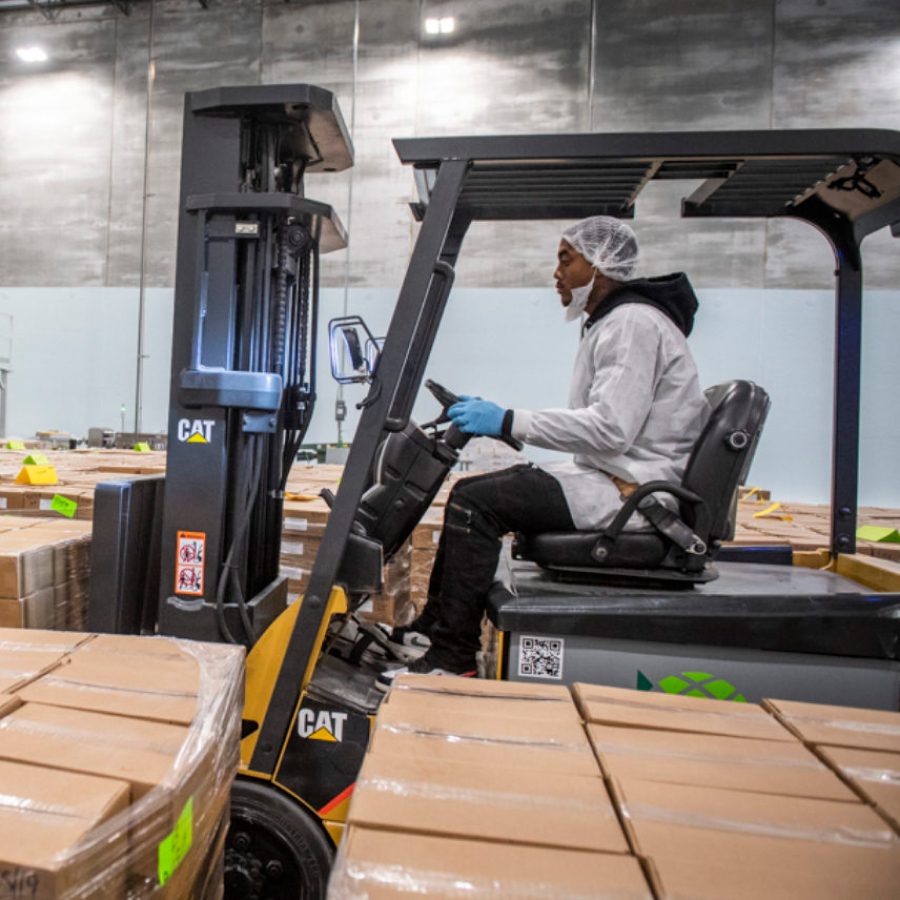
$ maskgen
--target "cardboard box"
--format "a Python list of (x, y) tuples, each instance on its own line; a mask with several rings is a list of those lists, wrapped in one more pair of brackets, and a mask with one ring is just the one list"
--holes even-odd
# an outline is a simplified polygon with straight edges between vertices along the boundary
[(6, 650), (0, 647), (0, 693), (9, 693), (24, 687), (35, 679), (57, 667), (65, 656), (65, 652), (17, 650)]
[(159, 657), (151, 654), (112, 652), (103, 649), (108, 643), (74, 652), (63, 666), (36, 680), (18, 692), (24, 701), (120, 715), (184, 725), (189, 725), (198, 711), (199, 669), (196, 660), (185, 657), (166, 656), (164, 665)]
[[(617, 897), (633, 900), (650, 900), (652, 895), (638, 861), (628, 856), (455, 839), (418, 834), (398, 834), (353, 826), (346, 835), (330, 882), (331, 891), (340, 896), (364, 896), (373, 900), (410, 896), (445, 897), (458, 896), (461, 889), (474, 897), (554, 897), (558, 898)], [(397, 880), (393, 883), (384, 874), (397, 872)]]
[(131, 800), (137, 800), (165, 779), (169, 773), (187, 735), (187, 728), (156, 722), (27, 702), (0, 718), (0, 759), (25, 762), (46, 767), (102, 776), (129, 782), (132, 786)]
[(11, 487), (5, 487), (0, 490), (0, 511), (22, 509), (24, 502), (24, 491)]
[(621, 728), (591, 724), (587, 730), (605, 776), (705, 787), (715, 787), (788, 796), (808, 797), (857, 802), (858, 796), (801, 743), (736, 738), (633, 728)]
[(896, 832), (900, 835), (900, 754), (845, 748), (820, 746), (817, 750), (824, 760), (852, 784), (856, 790), (886, 818)]
[(427, 550), (436, 551), (440, 538), (443, 526), (443, 509), (431, 507), (426, 512), (413, 531), (411, 540), (413, 548)]
[[(47, 900), (78, 895), (99, 875), (108, 873), (107, 866), (127, 853), (127, 833), (105, 840), (102, 847), (88, 857), (74, 851), (80, 842), (89, 837), (94, 828), (126, 808), (129, 795), (129, 785), (121, 781), (0, 760), (0, 794), (5, 800), (0, 806), (0, 888), (3, 896)], [(124, 896), (124, 877), (106, 876), (102, 890), (104, 897)]]
[(653, 862), (659, 896), (681, 896), (707, 900), (772, 897), (794, 900), (828, 897), (894, 897), (900, 878), (900, 845), (887, 825), (865, 804), (823, 800), (617, 779), (611, 785), (634, 851)]
[(793, 741), (793, 735), (762, 709), (754, 704), (733, 702), (583, 684), (575, 684), (573, 694), (585, 721), (624, 727), (634, 727), (781, 741)]
[(547, 746), (561, 746), (588, 747), (587, 737), (576, 715), (570, 718), (558, 716), (549, 721), (544, 718), (537, 719), (520, 716), (504, 716), (465, 711), (456, 713), (450, 718), (446, 712), (426, 703), (416, 704), (388, 702), (381, 707), (376, 722), (377, 727), (399, 733), (427, 733), (449, 737), (498, 741), (510, 744), (535, 744)]
[[(330, 509), (324, 500), (316, 495), (315, 499), (299, 501), (293, 500), (284, 500), (283, 531), (290, 534), (305, 534), (311, 536), (321, 537), (330, 514)], [(317, 494), (318, 490), (313, 493)]]
[(282, 542), (280, 552), (280, 559), (284, 565), (311, 569), (321, 546), (321, 538), (304, 537), (300, 538), (294, 535), (286, 534)]
[(765, 699), (762, 704), (779, 718), (794, 734), (807, 743), (860, 748), (900, 753), (900, 712), (894, 712), (817, 704), (803, 702)]
[(84, 645), (88, 642), (95, 639), (93, 635), (78, 632), (66, 631), (30, 629), (26, 631), (16, 628), (0, 628), (0, 651), (11, 650), (66, 653)]
[[(643, 862), (658, 897), (700, 900), (825, 900), (895, 900), (898, 875), (890, 850), (846, 847), (833, 856), (807, 844), (799, 846), (797, 841), (772, 839), (745, 858), (741, 853), (742, 845), (735, 841), (726, 851), (718, 844), (706, 854), (688, 841), (684, 846), (685, 856), (670, 855)], [(701, 843), (706, 834), (690, 835)]]
[(375, 726), (367, 753), (400, 757), (427, 758), (437, 762), (446, 762), (502, 768), (520, 768), (530, 770), (538, 780), (544, 770), (595, 778), (601, 773), (590, 746), (528, 744), (444, 736), (435, 734), (401, 732)]
[(0, 626), (6, 628), (51, 629), (56, 626), (66, 626), (66, 619), (60, 617), (57, 601), (56, 590), (52, 585), (18, 599), (8, 598), (0, 598)]
[(53, 585), (53, 550), (43, 537), (32, 535), (30, 529), (0, 533), (0, 598), (20, 598)]
[[(125, 663), (139, 657), (141, 666), (164, 663), (187, 664), (193, 672), (196, 668), (196, 658), (175, 639), (164, 637), (98, 634), (92, 637), (90, 641), (79, 646), (78, 651), (78, 659), (89, 658), (94, 659), (100, 654)], [(204, 648), (204, 652), (212, 652), (212, 648)]]
[(627, 844), (601, 777), (593, 779), (546, 770), (538, 780), (532, 770), (487, 766), (372, 754), (366, 758), (354, 791), (349, 817), (350, 824), (493, 841), (621, 853), (627, 853)]
[(503, 681), (488, 679), (476, 679), (448, 678), (443, 676), (429, 675), (403, 674), (396, 679), (388, 695), (386, 703), (401, 698), (404, 693), (422, 693), (431, 695), (435, 693), (479, 699), (483, 698), (552, 701), (572, 706), (572, 697), (568, 688), (561, 685)]
[(460, 715), (472, 714), (499, 719), (524, 719), (543, 724), (550, 730), (556, 722), (581, 725), (577, 708), (570, 702), (564, 702), (518, 698), (498, 698), (487, 695), (468, 695), (448, 693), (412, 691), (399, 691), (389, 703), (395, 713), (403, 710), (408, 717), (408, 721), (415, 722), (420, 715), (430, 718), (435, 714), (442, 716), (444, 721), (452, 725)]

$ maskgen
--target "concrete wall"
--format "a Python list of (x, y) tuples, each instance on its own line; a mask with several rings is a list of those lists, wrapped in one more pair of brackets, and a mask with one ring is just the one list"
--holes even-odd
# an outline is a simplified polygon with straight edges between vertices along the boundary
[[(397, 162), (389, 139), (397, 135), (807, 127), (895, 127), (900, 119), (900, 15), (893, 0), (360, 0), (209, 0), (209, 10), (194, 0), (144, 0), (126, 18), (110, 5), (63, 10), (50, 22), (37, 12), (3, 13), (0, 30), (0, 204), (16, 213), (0, 220), (0, 285), (131, 286), (173, 284), (182, 93), (220, 84), (308, 81), (333, 89), (354, 129), (358, 164), (351, 174), (311, 179), (310, 194), (332, 201), (352, 227), (349, 278), (357, 286), (397, 286), (415, 233), (405, 204), (413, 197), (411, 176)], [(636, 226), (645, 246), (648, 271), (685, 267), (700, 286), (828, 287), (829, 251), (803, 224), (684, 222), (673, 232), (678, 200), (691, 185), (657, 183), (638, 206)], [(540, 249), (553, 243), (545, 225), (487, 227), (462, 261), (459, 284), (482, 287), (537, 286), (549, 281)], [(898, 253), (873, 253), (866, 279), (869, 286), (891, 288), (900, 276)], [(445, 39), (423, 34), (425, 17), (455, 15), (457, 30)], [(14, 47), (37, 42), (49, 52), (49, 62), (30, 67), (14, 58)], [(342, 286), (348, 274), (344, 254), (325, 265), (325, 284)], [(872, 242), (887, 252), (890, 240), (879, 235)], [(359, 36), (354, 67), (354, 26), (359, 13)]]
[[(121, 403), (133, 416), (138, 304), (146, 306), (144, 428), (157, 428), (165, 418), (183, 93), (216, 85), (308, 81), (336, 91), (356, 143), (357, 165), (348, 173), (309, 179), (308, 195), (333, 203), (352, 232), (350, 250), (326, 259), (323, 277), (329, 309), (342, 310), (346, 295), (353, 310), (386, 320), (417, 232), (406, 205), (414, 196), (411, 173), (397, 163), (390, 137), (439, 134), (817, 127), (896, 127), (900, 119), (900, 19), (895, 0), (254, 0), (162, 0), (144, 0), (126, 18), (109, 5), (63, 10), (51, 22), (36, 12), (0, 14), (0, 232), (0, 309), (16, 318), (9, 410), (11, 431), (61, 426), (82, 433), (89, 425), (117, 424)], [(704, 305), (694, 342), (705, 380), (752, 373), (773, 390), (776, 404), (756, 476), (797, 499), (827, 499), (828, 429), (831, 382), (831, 257), (825, 241), (801, 222), (723, 222), (677, 219), (678, 201), (695, 185), (657, 181), (642, 196), (634, 223), (643, 247), (643, 274), (684, 268), (702, 290)], [(556, 403), (569, 369), (569, 332), (530, 332), (536, 307), (561, 331), (549, 282), (558, 229), (552, 222), (473, 227), (460, 263), (456, 291), (432, 364), (434, 376), (512, 404)], [(898, 503), (888, 454), (900, 438), (895, 396), (900, 268), (898, 245), (883, 232), (866, 242), (863, 498)], [(333, 439), (332, 386), (325, 382), (312, 438)], [(455, 15), (456, 33), (438, 40), (422, 34), (425, 17)], [(29, 68), (15, 58), (14, 48), (33, 42), (47, 49), (49, 62)]]

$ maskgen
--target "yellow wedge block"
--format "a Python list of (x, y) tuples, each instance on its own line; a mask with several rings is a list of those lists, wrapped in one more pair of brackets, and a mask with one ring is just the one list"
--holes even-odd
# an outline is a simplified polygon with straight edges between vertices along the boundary
[(14, 480), (18, 484), (37, 485), (55, 485), (59, 483), (55, 467), (52, 465), (24, 465)]

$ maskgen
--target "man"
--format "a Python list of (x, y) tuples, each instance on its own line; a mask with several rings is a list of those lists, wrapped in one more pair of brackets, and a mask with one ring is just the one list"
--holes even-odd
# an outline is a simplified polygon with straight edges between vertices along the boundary
[[(596, 216), (580, 222), (563, 232), (554, 276), (567, 321), (582, 320), (582, 334), (571, 381), (568, 407), (537, 411), (504, 409), (489, 401), (466, 397), (448, 411), (452, 420), (463, 432), (487, 436), (510, 435), (530, 445), (574, 454), (567, 460), (539, 466), (528, 464), (459, 481), (450, 494), (426, 604), (421, 616), (408, 627), (393, 629), (391, 642), (410, 657), (427, 647), (426, 652), (407, 666), (380, 675), (379, 686), (386, 690), (399, 672), (474, 675), (486, 596), (494, 579), (504, 533), (602, 529), (609, 525), (627, 495), (638, 484), (652, 480), (681, 481), (691, 451), (709, 413), (687, 342), (698, 303), (686, 276), (682, 273), (651, 279), (631, 280), (639, 252), (632, 228), (612, 217)], [(629, 527), (639, 529), (648, 525), (637, 513)]]

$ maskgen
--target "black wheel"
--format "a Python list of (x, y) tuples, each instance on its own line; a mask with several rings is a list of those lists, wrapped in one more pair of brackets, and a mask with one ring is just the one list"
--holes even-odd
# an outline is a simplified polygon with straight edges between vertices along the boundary
[(321, 824), (299, 804), (268, 783), (239, 778), (235, 781), (231, 795), (231, 815), (225, 855), (225, 899), (230, 900), (319, 900), (325, 896), (334, 849)]

